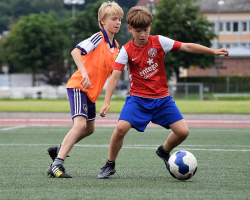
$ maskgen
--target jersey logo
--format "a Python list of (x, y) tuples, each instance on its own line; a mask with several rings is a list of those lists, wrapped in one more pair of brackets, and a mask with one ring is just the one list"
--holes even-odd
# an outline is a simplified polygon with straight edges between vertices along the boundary
[(154, 63), (153, 59), (151, 59), (149, 58), (147, 62), (150, 66), (151, 65)]
[[(147, 67), (143, 70), (140, 72), (140, 76), (144, 76), (144, 79), (146, 79), (152, 76), (157, 72), (158, 72), (157, 66), (158, 68), (158, 63), (156, 62), (154, 63), (153, 59), (148, 58), (147, 64), (148, 62), (149, 66), (150, 67)], [(149, 73), (151, 74), (148, 74)]]
[(157, 55), (157, 50), (154, 48), (150, 48), (148, 52), (148, 55), (151, 57), (153, 57)]
[(135, 61), (139, 56), (135, 58), (132, 58), (132, 61)]

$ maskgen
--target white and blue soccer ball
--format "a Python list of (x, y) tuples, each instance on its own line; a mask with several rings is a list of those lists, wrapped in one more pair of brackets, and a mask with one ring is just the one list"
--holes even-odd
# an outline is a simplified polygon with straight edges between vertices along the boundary
[(179, 180), (187, 180), (194, 176), (197, 170), (197, 161), (194, 155), (191, 153), (187, 151), (181, 150), (182, 151), (178, 151), (172, 154), (168, 161), (167, 168), (172, 177), (173, 177)]

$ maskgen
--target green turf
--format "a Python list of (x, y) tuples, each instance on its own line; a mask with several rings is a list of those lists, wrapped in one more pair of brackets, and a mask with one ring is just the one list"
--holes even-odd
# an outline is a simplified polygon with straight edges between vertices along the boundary
[[(244, 114), (250, 114), (250, 107), (249, 105), (250, 101), (246, 100), (232, 101), (234, 100), (212, 101), (186, 100), (176, 100), (176, 104), (182, 113), (221, 113)], [(39, 100), (26, 99), (20, 100), (0, 99), (0, 111), (15, 112), (70, 112), (70, 108), (69, 103), (67, 99), (55, 100), (49, 100), (37, 99)], [(110, 112), (121, 112), (125, 101), (125, 99), (111, 99), (111, 105)], [(99, 99), (96, 103), (96, 107), (97, 113), (103, 105), (104, 99)]]
[(58, 199), (62, 200), (77, 199), (89, 199), (94, 200), (98, 199), (118, 200), (173, 199), (182, 200), (186, 199), (199, 200), (204, 199), (208, 200), (249, 199), (250, 194), (249, 185), (249, 171), (250, 161), (249, 156), (250, 150), (249, 129), (245, 128), (190, 128), (190, 136), (177, 150), (182, 149), (190, 151), (196, 156), (198, 163), (198, 169), (196, 175), (188, 181), (177, 181), (169, 175), (162, 160), (156, 156), (155, 149), (164, 142), (170, 132), (162, 128), (147, 128), (143, 134), (134, 130), (130, 131), (125, 138), (124, 145), (116, 161), (116, 174), (109, 180), (100, 180), (96, 178), (107, 158), (109, 140), (114, 128), (97, 127), (95, 133), (81, 142), (73, 148), (65, 162), (65, 167), (73, 179), (54, 179), (46, 177), (46, 171), (51, 162), (45, 150), (52, 145), (56, 145), (60, 143), (70, 127), (21, 127), (14, 129), (10, 127), (0, 127), (1, 140), (0, 145), (1, 158), (0, 167), (0, 199), (47, 199)]

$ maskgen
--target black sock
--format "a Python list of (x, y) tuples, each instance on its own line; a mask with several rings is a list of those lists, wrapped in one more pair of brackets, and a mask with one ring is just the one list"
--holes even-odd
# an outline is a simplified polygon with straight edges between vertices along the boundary
[(170, 152), (165, 150), (162, 144), (162, 149), (165, 154), (169, 154)]
[(106, 164), (110, 166), (115, 167), (115, 161), (111, 161), (107, 160)]

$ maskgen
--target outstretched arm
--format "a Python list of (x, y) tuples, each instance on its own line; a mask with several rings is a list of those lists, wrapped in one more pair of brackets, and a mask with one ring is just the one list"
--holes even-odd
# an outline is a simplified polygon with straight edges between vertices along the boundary
[(179, 50), (184, 51), (190, 53), (206, 54), (221, 55), (225, 55), (223, 56), (228, 57), (229, 55), (228, 51), (225, 49), (224, 48), (220, 49), (217, 50), (206, 47), (198, 44), (190, 43), (182, 43), (182, 44)]
[(105, 117), (106, 113), (109, 111), (110, 107), (110, 101), (113, 93), (117, 84), (122, 73), (122, 71), (117, 70), (113, 70), (112, 74), (109, 79), (105, 95), (104, 105), (101, 107), (100, 112), (100, 116)]

